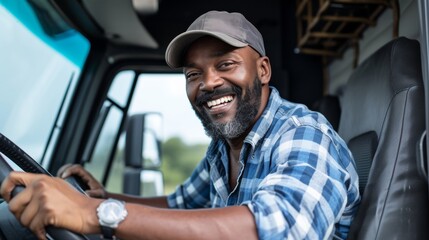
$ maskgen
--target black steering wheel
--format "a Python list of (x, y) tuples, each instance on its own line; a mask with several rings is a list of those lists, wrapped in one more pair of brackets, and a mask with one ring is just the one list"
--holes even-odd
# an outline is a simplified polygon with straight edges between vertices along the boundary
[[(2, 134), (0, 132), (0, 185), (9, 174), (13, 170), (2, 155), (6, 156), (24, 171), (32, 173), (40, 173), (52, 176), (51, 174), (42, 167), (33, 159), (14, 143)], [(17, 235), (21, 234), (21, 236), (27, 236), (32, 233), (26, 228), (22, 227), (18, 220), (10, 213), (6, 202), (0, 203), (0, 214), (2, 217), (0, 220), (8, 225), (2, 227), (0, 223), (0, 230), (3, 231), (4, 236), (6, 231), (19, 231), (19, 233), (15, 232), (12, 236), (15, 240)], [(49, 225), (45, 230), (51, 239), (59, 240), (63, 239), (74, 240), (89, 240), (86, 236), (64, 229), (57, 228)], [(80, 182), (76, 177), (72, 176), (65, 180), (73, 185), (76, 189), (85, 194), (85, 193), (79, 183)], [(25, 188), (22, 186), (16, 186), (12, 193), (12, 197), (14, 197)], [(7, 229), (1, 229), (3, 228), (9, 228)]]

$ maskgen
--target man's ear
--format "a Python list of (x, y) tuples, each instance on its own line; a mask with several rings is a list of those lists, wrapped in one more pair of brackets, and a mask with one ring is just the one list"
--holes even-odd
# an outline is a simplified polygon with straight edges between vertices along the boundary
[(267, 56), (262, 56), (264, 57), (260, 57), (257, 62), (258, 76), (262, 84), (263, 85), (268, 84), (271, 78), (271, 67), (269, 59)]

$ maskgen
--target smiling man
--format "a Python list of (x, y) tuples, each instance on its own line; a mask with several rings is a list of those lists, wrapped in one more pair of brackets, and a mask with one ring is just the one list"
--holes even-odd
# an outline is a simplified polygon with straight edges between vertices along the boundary
[[(262, 113), (267, 101), (269, 93), (268, 80), (269, 82), (269, 63), (268, 58), (263, 59), (263, 68), (265, 68), (264, 83), (259, 78), (256, 65), (259, 55), (249, 46), (241, 48), (235, 49), (223, 42), (211, 37), (203, 37), (192, 44), (187, 54), (186, 59), (187, 63), (184, 68), (187, 83), (186, 86), (188, 97), (197, 115), (201, 120), (206, 130), (207, 134), (215, 140), (222, 138), (229, 139), (236, 139), (241, 136), (241, 143), (246, 133), (250, 132), (250, 127)], [(212, 53), (220, 50), (219, 55), (212, 55)], [(218, 61), (223, 61), (219, 65)], [(260, 102), (264, 99), (263, 103)]]
[[(186, 78), (186, 90), (190, 102), (212, 140), (205, 157), (196, 168), (191, 176), (169, 196), (145, 199), (109, 193), (87, 172), (78, 165), (68, 166), (60, 171), (63, 178), (73, 174), (79, 175), (91, 188), (88, 192), (93, 198), (87, 198), (74, 191), (61, 179), (22, 173), (12, 173), (2, 186), (1, 193), (9, 203), (10, 209), (22, 223), (43, 238), (45, 226), (49, 224), (83, 233), (94, 233), (101, 232), (107, 237), (114, 235), (122, 239), (295, 239), (345, 239), (359, 203), (358, 179), (351, 153), (344, 142), (321, 114), (310, 111), (303, 105), (292, 103), (280, 97), (278, 91), (269, 85), (271, 74), (270, 60), (265, 53), (263, 39), (258, 30), (239, 13), (211, 11), (197, 18), (186, 31), (172, 40), (166, 51), (166, 62), (173, 68), (182, 67)], [(8, 196), (15, 185), (25, 185), (27, 189), (11, 200)]]

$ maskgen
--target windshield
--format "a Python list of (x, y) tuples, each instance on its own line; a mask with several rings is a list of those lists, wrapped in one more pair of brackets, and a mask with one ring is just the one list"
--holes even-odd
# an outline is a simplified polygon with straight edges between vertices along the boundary
[(31, 0), (27, 1), (5, 0), (0, 0), (0, 103), (0, 132), (13, 141), (37, 161), (46, 166), (48, 162), (42, 160), (49, 159), (49, 147), (54, 145), (62, 124), (62, 118), (67, 110), (70, 98), (74, 91), (83, 65), (90, 49), (89, 41), (76, 31), (69, 27), (66, 23), (54, 9), (48, 1)]

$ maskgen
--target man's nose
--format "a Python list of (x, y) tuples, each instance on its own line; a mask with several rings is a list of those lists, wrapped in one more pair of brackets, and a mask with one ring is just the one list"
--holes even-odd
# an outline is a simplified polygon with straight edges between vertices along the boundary
[(223, 78), (219, 75), (217, 71), (212, 70), (210, 71), (206, 71), (203, 75), (202, 81), (200, 85), (200, 90), (203, 91), (214, 91), (214, 89), (222, 85), (224, 82)]

